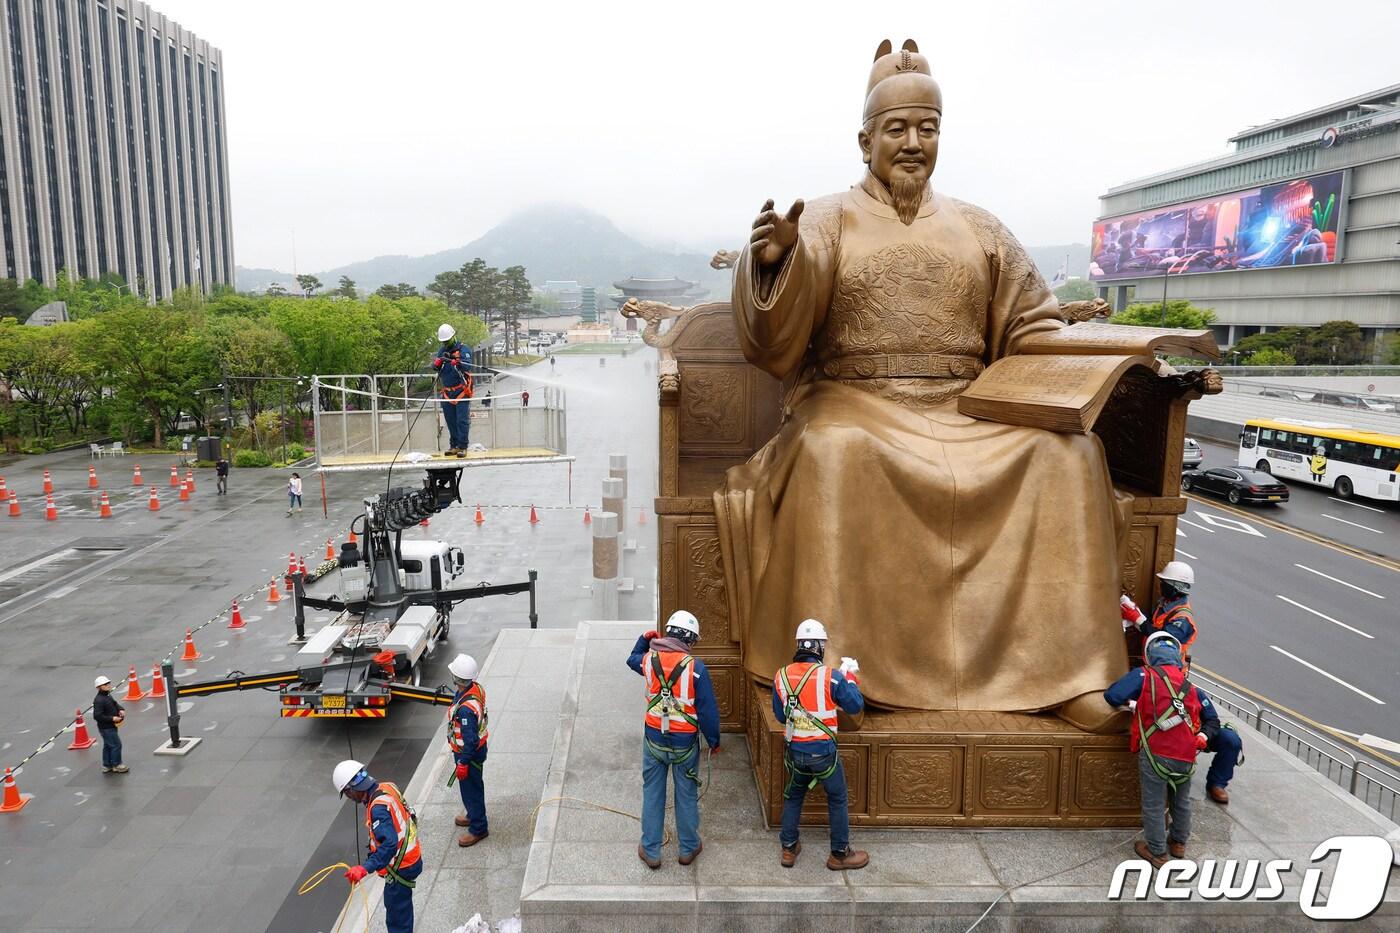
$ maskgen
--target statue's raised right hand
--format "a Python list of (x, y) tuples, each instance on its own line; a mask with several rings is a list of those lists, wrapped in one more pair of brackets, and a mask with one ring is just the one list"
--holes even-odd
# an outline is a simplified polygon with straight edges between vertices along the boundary
[(803, 199), (795, 200), (785, 215), (780, 215), (773, 210), (774, 203), (770, 198), (765, 204), (754, 222), (750, 242), (750, 248), (756, 262), (763, 267), (772, 267), (781, 262), (798, 238), (798, 222), (804, 208)]

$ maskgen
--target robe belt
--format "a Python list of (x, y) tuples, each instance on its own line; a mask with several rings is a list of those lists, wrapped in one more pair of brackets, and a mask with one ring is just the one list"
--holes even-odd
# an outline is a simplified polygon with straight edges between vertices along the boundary
[(977, 356), (946, 354), (878, 354), (874, 355), (845, 355), (823, 361), (820, 366), (822, 373), (833, 379), (906, 378), (975, 378), (984, 368), (982, 360)]

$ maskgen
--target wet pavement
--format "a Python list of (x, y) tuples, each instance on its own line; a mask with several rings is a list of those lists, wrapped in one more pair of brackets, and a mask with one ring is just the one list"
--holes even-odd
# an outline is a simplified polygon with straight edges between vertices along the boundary
[[(185, 759), (152, 756), (165, 737), (164, 701), (131, 701), (122, 735), (129, 775), (102, 775), (99, 746), (70, 752), (70, 733), (44, 744), (91, 703), (96, 674), (123, 681), (132, 665), (148, 691), (152, 665), (178, 650), (186, 628), (193, 628), (202, 659), (175, 667), (184, 682), (292, 666), (290, 601), (270, 606), (261, 591), (295, 550), (313, 567), (323, 558), (327, 537), (339, 543), (366, 496), (383, 487), (385, 473), (328, 475), (324, 518), (318, 477), (304, 468), (306, 511), (288, 518), (283, 490), (289, 471), (233, 470), (228, 497), (216, 496), (212, 470), (196, 470), (196, 493), (184, 504), (166, 483), (176, 456), (144, 455), (92, 460), (82, 451), (27, 458), (0, 467), (0, 473), (21, 498), (22, 518), (0, 518), (0, 765), (19, 767), (16, 780), (33, 799), (21, 812), (0, 815), (0, 929), (8, 931), (101, 930), (329, 930), (346, 895), (340, 879), (300, 898), (295, 889), (312, 870), (337, 861), (353, 861), (358, 817), (332, 795), (328, 775), (337, 760), (354, 755), (384, 778), (406, 782), (431, 743), (441, 741), (442, 710), (398, 702), (385, 720), (345, 721), (278, 718), (275, 696), (253, 691), (182, 701), (182, 732), (206, 740)], [(539, 570), (539, 625), (570, 628), (592, 614), (590, 529), (581, 523), (585, 503), (597, 513), (610, 452), (629, 455), (629, 511), (622, 573), (637, 584), (619, 600), (623, 618), (654, 618), (656, 429), (655, 353), (646, 349), (600, 368), (594, 355), (569, 355), (522, 374), (556, 381), (567, 390), (571, 464), (473, 468), (462, 474), (464, 503), (409, 534), (440, 538), (467, 552), (466, 583), (522, 581), (530, 568)], [(424, 683), (446, 682), (445, 663), (459, 650), (483, 658), (501, 628), (528, 626), (527, 596), (465, 602), (454, 615), (450, 644), (427, 662)], [(41, 471), (53, 475), (57, 521), (45, 521)], [(239, 597), (247, 630), (227, 630), (227, 609)], [(114, 517), (99, 520), (97, 493), (108, 491)], [(418, 484), (421, 472), (400, 466), (394, 484)], [(161, 498), (158, 513), (146, 508), (152, 483)], [(101, 489), (87, 488), (88, 465), (97, 468)], [(131, 485), (134, 463), (141, 462), (145, 486)], [(486, 522), (471, 521), (478, 502)], [(637, 525), (639, 504), (649, 523)], [(541, 522), (528, 523), (531, 504)]]

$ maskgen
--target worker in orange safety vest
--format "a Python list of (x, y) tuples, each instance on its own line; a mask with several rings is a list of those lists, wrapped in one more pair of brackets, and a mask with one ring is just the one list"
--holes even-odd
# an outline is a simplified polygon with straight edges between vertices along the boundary
[(465, 815), (453, 817), (455, 824), (468, 830), (458, 838), (458, 846), (470, 847), (489, 835), (484, 792), (484, 766), (487, 757), (489, 733), (485, 691), (478, 680), (478, 664), (472, 656), (460, 654), (447, 666), (457, 689), (448, 716), (448, 746), (453, 755), (454, 778), (459, 784)]
[(412, 933), (414, 922), (412, 895), (416, 879), (423, 871), (421, 851), (417, 837), (417, 818), (396, 786), (389, 782), (377, 782), (367, 771), (363, 764), (354, 760), (343, 760), (333, 770), (333, 784), (338, 793), (366, 807), (365, 823), (369, 831), (369, 858), (345, 871), (345, 877), (353, 886), (374, 872), (385, 878), (384, 897), (386, 930), (390, 933)]

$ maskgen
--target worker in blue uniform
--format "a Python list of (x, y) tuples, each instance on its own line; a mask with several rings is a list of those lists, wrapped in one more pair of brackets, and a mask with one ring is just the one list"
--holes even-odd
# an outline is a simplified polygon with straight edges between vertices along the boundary
[(456, 690), (448, 717), (448, 746), (453, 756), (454, 778), (458, 783), (465, 814), (454, 817), (455, 824), (468, 830), (457, 839), (460, 847), (471, 847), (488, 836), (489, 832), (484, 792), (484, 766), (487, 758), (489, 733), (485, 691), (478, 679), (478, 664), (472, 656), (460, 654), (448, 665)]
[(448, 456), (465, 456), (469, 443), (470, 415), (470, 401), (474, 393), (471, 354), (456, 338), (455, 328), (445, 323), (440, 326), (437, 335), (441, 345), (433, 362), (440, 384), (441, 405), (449, 436)]
[(376, 781), (359, 761), (347, 760), (338, 763), (333, 772), (333, 785), (339, 794), (367, 807), (365, 820), (369, 835), (369, 855), (363, 862), (348, 869), (344, 874), (351, 885), (359, 884), (372, 872), (386, 878), (383, 892), (387, 933), (412, 933), (414, 925), (412, 896), (416, 881), (423, 869), (421, 851), (417, 835), (417, 818), (394, 783)]

